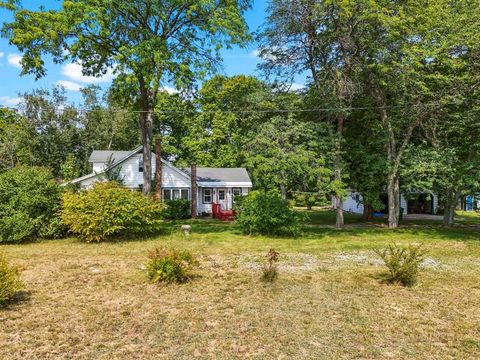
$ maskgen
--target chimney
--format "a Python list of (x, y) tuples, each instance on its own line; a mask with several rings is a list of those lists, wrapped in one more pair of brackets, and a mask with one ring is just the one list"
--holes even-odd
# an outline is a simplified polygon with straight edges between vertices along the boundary
[(197, 216), (197, 173), (196, 164), (192, 164), (191, 167), (191, 214), (192, 218), (196, 218)]
[(156, 151), (156, 169), (155, 173), (156, 187), (155, 196), (158, 201), (162, 201), (162, 168), (161, 147), (161, 137), (157, 136), (155, 141)]

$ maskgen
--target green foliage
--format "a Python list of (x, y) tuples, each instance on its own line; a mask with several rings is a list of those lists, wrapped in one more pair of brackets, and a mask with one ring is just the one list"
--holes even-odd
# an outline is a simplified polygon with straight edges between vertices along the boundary
[(391, 283), (399, 283), (405, 286), (411, 286), (416, 284), (420, 266), (426, 256), (427, 252), (422, 246), (418, 246), (410, 245), (406, 248), (399, 247), (395, 242), (386, 248), (381, 250), (377, 249), (375, 252), (383, 261), (388, 270), (387, 280)]
[(165, 219), (173, 220), (177, 220), (186, 219), (190, 217), (191, 208), (190, 205), (190, 201), (181, 199), (171, 200), (166, 202), (165, 207), (162, 213)]
[(110, 155), (107, 160), (106, 164), (105, 165), (107, 170), (101, 175), (102, 178), (107, 181), (112, 182), (116, 182), (120, 184), (123, 184), (123, 180), (124, 180), (121, 174), (122, 167), (118, 166), (112, 167), (115, 163), (112, 155)]
[(161, 247), (163, 248), (157, 248), (149, 252), (149, 259), (146, 264), (147, 273), (150, 280), (155, 283), (161, 282), (174, 283), (172, 282), (181, 283), (186, 282), (192, 278), (191, 270), (197, 263), (193, 255), (186, 251), (177, 251), (173, 249), (168, 249)]
[(18, 269), (11, 266), (8, 262), (5, 255), (2, 253), (0, 253), (0, 308), (6, 305), (22, 287), (22, 284), (20, 280), (19, 273)]
[(18, 166), (12, 169), (0, 174), (0, 242), (19, 242), (40, 237), (57, 237), (63, 235), (62, 226), (58, 220), (57, 215), (62, 190), (48, 169), (43, 168)]
[(296, 192), (295, 191), (294, 196), (295, 206), (303, 206), (307, 207), (308, 210), (311, 210), (313, 206), (318, 205), (320, 204), (325, 197), (326, 196), (322, 196), (318, 193)]
[(237, 225), (242, 229), (244, 233), (251, 234), (276, 235), (289, 235), (294, 236), (298, 235), (301, 229), (301, 224), (305, 222), (307, 215), (296, 211), (290, 208), (288, 201), (282, 198), (278, 192), (273, 190), (268, 192), (258, 191), (251, 191), (245, 198), (242, 205), (238, 210), (238, 215), (236, 221)]
[(87, 241), (102, 241), (110, 237), (127, 233), (137, 233), (155, 231), (161, 223), (161, 205), (150, 198), (146, 197), (139, 192), (129, 190), (116, 182), (96, 183), (91, 189), (79, 193), (67, 192), (63, 195), (63, 205), (61, 211), (61, 217), (64, 223), (68, 225), (71, 232), (80, 236)]
[(269, 282), (272, 282), (276, 280), (278, 276), (277, 262), (279, 261), (279, 254), (280, 253), (276, 252), (272, 247), (267, 254), (266, 257), (266, 262), (264, 265), (263, 269), (262, 280)]

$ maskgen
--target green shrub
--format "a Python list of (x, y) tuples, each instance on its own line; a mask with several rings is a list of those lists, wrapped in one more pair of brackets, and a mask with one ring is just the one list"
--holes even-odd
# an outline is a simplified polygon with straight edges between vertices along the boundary
[(165, 203), (165, 207), (163, 211), (163, 218), (171, 220), (177, 220), (186, 219), (190, 217), (191, 209), (189, 200), (177, 199), (179, 200), (170, 200)]
[(238, 214), (236, 222), (243, 232), (249, 234), (280, 235), (297, 235), (301, 229), (301, 225), (306, 219), (306, 215), (296, 211), (291, 208), (287, 200), (283, 199), (279, 193), (274, 191), (265, 192), (259, 191), (251, 191), (244, 199), (241, 207), (238, 208)]
[(4, 254), (0, 253), (0, 308), (6, 305), (22, 287), (19, 277), (19, 273), (17, 269), (11, 266), (8, 262)]
[(317, 193), (303, 193), (299, 192), (294, 195), (295, 206), (301, 207), (303, 206), (307, 207), (308, 210), (311, 210), (313, 206), (318, 205), (321, 200), (321, 196)]
[(146, 265), (148, 277), (153, 283), (162, 282), (173, 283), (171, 282), (183, 283), (187, 281), (192, 277), (191, 272), (194, 265), (196, 265), (196, 261), (190, 253), (185, 251), (180, 252), (173, 250), (169, 250), (165, 248), (157, 248), (149, 252), (149, 259)]
[(19, 166), (0, 174), (0, 242), (19, 242), (40, 237), (61, 237), (64, 233), (64, 229), (60, 224), (57, 216), (62, 190), (48, 169), (36, 167), (27, 167)]
[(262, 278), (265, 281), (271, 282), (275, 281), (278, 276), (277, 261), (278, 263), (279, 257), (279, 253), (277, 252), (272, 248), (273, 249), (270, 249), (266, 256), (267, 261), (264, 265), (263, 271)]
[(61, 212), (61, 217), (64, 223), (68, 225), (71, 232), (78, 235), (87, 241), (102, 241), (111, 236), (129, 233), (149, 232), (157, 229), (161, 222), (161, 205), (150, 198), (146, 197), (139, 192), (133, 191), (123, 187), (116, 182), (105, 182), (95, 184), (91, 189), (78, 193), (66, 192), (63, 197), (63, 204)]
[(420, 266), (426, 256), (427, 252), (420, 246), (410, 245), (406, 248), (399, 247), (396, 243), (392, 243), (387, 248), (379, 250), (375, 250), (376, 254), (380, 256), (388, 270), (387, 281), (391, 283), (399, 283), (405, 286), (412, 286), (417, 282), (417, 278)]

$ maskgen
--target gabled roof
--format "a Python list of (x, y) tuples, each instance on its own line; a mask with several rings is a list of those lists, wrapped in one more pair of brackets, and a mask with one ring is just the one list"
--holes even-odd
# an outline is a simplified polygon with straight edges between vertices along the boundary
[(93, 150), (93, 151), (88, 160), (91, 163), (107, 163), (111, 156), (111, 158), (113, 162), (117, 162), (129, 155), (131, 154), (131, 151), (124, 151), (102, 150)]
[[(199, 167), (197, 170), (197, 183), (201, 186), (252, 186), (251, 180), (245, 168), (205, 168)], [(89, 159), (89, 163), (107, 163), (110, 158), (114, 161), (109, 167), (99, 172), (95, 172), (78, 178), (66, 183), (67, 184), (73, 184), (105, 173), (115, 167), (142, 151), (142, 146), (139, 146), (131, 151), (96, 150), (93, 151)], [(190, 169), (180, 169), (162, 158), (162, 163), (190, 181)], [(155, 159), (155, 153), (152, 152), (152, 160)]]
[[(207, 168), (197, 167), (197, 182), (206, 183), (250, 183), (251, 181), (249, 176), (245, 168)], [(190, 175), (190, 169), (182, 169), (187, 173)]]

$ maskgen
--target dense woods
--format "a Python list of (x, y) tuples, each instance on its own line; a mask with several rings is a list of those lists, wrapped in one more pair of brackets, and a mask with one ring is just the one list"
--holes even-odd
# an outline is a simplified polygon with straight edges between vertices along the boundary
[[(128, 2), (72, 2), (50, 17), (48, 11), (27, 11), (10, 4), (15, 14), (15, 21), (4, 26), (2, 33), (24, 52), (23, 72), (44, 76), (42, 54), (49, 53), (59, 61), (81, 61), (86, 74), (97, 75), (113, 65), (117, 75), (110, 90), (104, 93), (94, 86), (83, 89), (83, 104), (70, 105), (62, 89), (33, 90), (22, 96), (23, 100), (18, 109), (0, 109), (0, 172), (22, 164), (48, 167), (59, 180), (67, 180), (89, 172), (87, 159), (93, 149), (128, 150), (139, 144), (153, 150), (152, 135), (162, 135), (163, 156), (182, 167), (192, 163), (208, 167), (247, 167), (256, 189), (277, 189), (286, 198), (309, 194), (324, 200), (333, 196), (339, 206), (348, 188), (362, 193), (366, 218), (383, 206), (378, 199), (384, 193), (388, 198), (389, 226), (396, 227), (400, 219), (400, 191), (432, 191), (438, 193), (446, 225), (452, 225), (454, 209), (462, 195), (479, 192), (480, 138), (479, 84), (480, 78), (479, 10), (477, 1), (336, 1), (272, 0), (268, 9), (268, 18), (255, 39), (259, 46), (261, 77), (240, 75), (231, 77), (216, 74), (220, 46), (234, 43), (243, 45), (252, 39), (241, 16), (249, 2), (225, 2), (210, 19), (208, 11), (215, 2), (206, 1), (193, 16), (194, 2), (180, 6), (175, 2), (147, 2), (133, 12)], [(307, 86), (301, 90), (289, 90), (293, 77), (300, 74), (307, 77)], [(92, 6), (97, 9), (73, 21), (71, 16)], [(172, 94), (161, 89), (168, 81), (180, 91)], [(103, 24), (98, 33), (85, 25), (91, 21)], [(38, 33), (61, 24), (62, 33)], [(343, 226), (343, 215), (340, 209), (337, 214), (337, 227)], [(171, 24), (160, 14), (176, 14)], [(148, 20), (144, 23), (134, 20), (142, 15)], [(123, 18), (107, 26), (105, 20)], [(112, 33), (125, 35), (107, 40)], [(144, 41), (134, 40), (139, 31)], [(176, 31), (187, 31), (181, 38)]]

